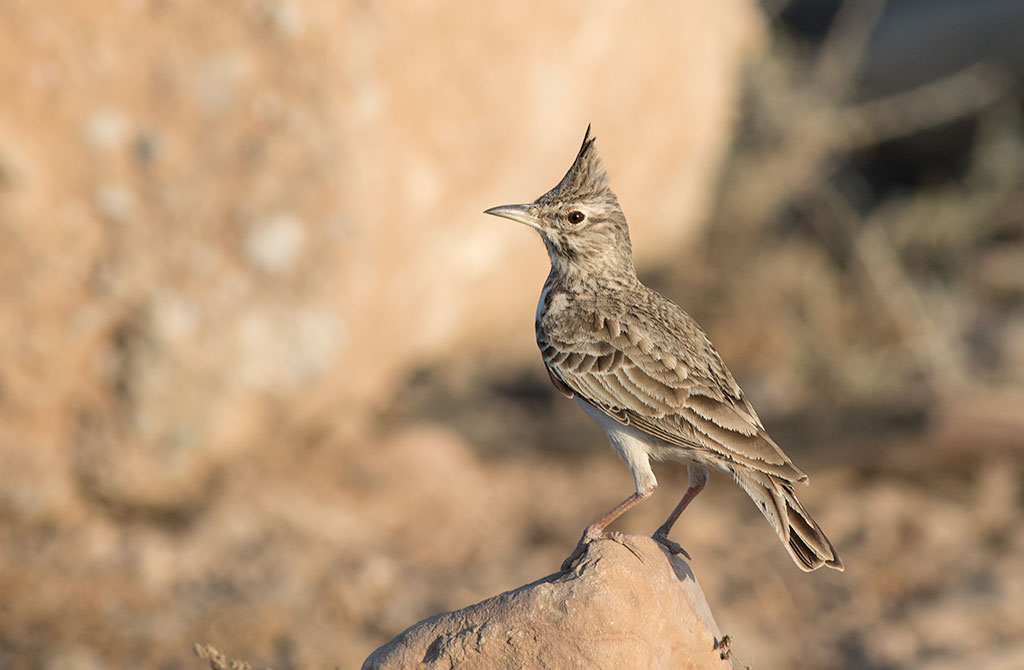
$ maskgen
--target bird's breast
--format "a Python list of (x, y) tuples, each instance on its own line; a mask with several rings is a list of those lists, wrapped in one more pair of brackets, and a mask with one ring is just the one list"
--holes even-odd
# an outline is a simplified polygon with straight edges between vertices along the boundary
[(551, 288), (550, 280), (545, 284), (538, 300), (535, 315), (535, 327), (539, 330), (540, 328), (541, 320), (546, 310)]

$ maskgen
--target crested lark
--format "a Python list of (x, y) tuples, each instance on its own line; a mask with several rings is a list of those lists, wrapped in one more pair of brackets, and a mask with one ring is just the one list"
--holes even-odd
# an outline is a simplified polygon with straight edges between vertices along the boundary
[(678, 460), (688, 466), (689, 489), (653, 537), (674, 553), (686, 553), (666, 536), (681, 513), (706, 484), (709, 468), (727, 473), (747, 492), (778, 534), (798, 567), (808, 572), (824, 565), (841, 571), (844, 566), (830, 542), (796, 497), (793, 484), (808, 480), (774, 442), (701, 327), (676, 304), (640, 283), (635, 272), (626, 219), (609, 184), (589, 130), (573, 164), (557, 186), (530, 204), (495, 207), (485, 212), (526, 224), (538, 231), (550, 256), (551, 268), (538, 303), (535, 325), (537, 342), (552, 383), (604, 429), (611, 443), (632, 472), (636, 491), (589, 526), (562, 568), (567, 570), (584, 552), (588, 543), (602, 537), (622, 538), (604, 529), (625, 511), (651, 495), (658, 486), (649, 461)]

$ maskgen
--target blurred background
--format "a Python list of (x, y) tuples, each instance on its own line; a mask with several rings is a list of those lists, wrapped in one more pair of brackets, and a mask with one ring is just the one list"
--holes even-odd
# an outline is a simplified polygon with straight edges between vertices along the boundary
[[(812, 480), (802, 499), (841, 551), (847, 572), (800, 573), (749, 499), (718, 475), (675, 528), (741, 668), (1019, 668), (1024, 657), (1024, 490), (1024, 2), (1009, 0), (820, 0), (540, 3), (127, 0), (0, 0), (0, 669), (201, 668), (190, 644), (211, 641), (235, 656), (275, 668), (356, 667), (371, 650), (422, 617), (475, 602), (553, 572), (588, 523), (632, 490), (632, 480), (598, 428), (549, 386), (533, 340), (533, 313), (549, 261), (533, 231), (480, 213), (489, 206), (531, 200), (553, 186), (569, 166), (589, 121), (629, 220), (641, 278), (679, 302), (704, 325), (776, 439)], [(686, 488), (684, 467), (660, 467), (660, 491), (616, 524), (625, 532), (652, 533)]]

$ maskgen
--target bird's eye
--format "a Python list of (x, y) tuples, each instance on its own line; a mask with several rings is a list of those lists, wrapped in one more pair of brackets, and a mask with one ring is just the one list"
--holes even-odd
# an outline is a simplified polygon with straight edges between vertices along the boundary
[(568, 221), (573, 224), (578, 224), (584, 220), (585, 216), (582, 212), (578, 211), (570, 211), (567, 216)]

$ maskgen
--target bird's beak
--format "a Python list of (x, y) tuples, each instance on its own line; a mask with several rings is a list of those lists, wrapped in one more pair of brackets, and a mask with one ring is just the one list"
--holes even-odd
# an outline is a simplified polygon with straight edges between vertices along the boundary
[(534, 228), (540, 231), (540, 225), (538, 219), (530, 213), (531, 205), (523, 204), (515, 204), (495, 207), (485, 210), (485, 213), (519, 222)]

